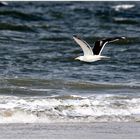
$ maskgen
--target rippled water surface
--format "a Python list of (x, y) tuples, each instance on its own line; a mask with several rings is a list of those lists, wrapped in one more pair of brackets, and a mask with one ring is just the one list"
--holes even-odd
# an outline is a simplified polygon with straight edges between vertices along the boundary
[[(46, 2), (41, 2), (8, 2), (8, 5), (1, 5), (0, 10), (0, 122), (42, 122), (77, 121), (81, 122), (86, 121), (94, 122), (123, 121), (140, 121), (140, 41), (140, 10), (140, 2)], [(98, 61), (93, 63), (88, 63), (76, 61), (73, 59), (82, 54), (82, 51), (72, 38), (73, 34), (79, 35), (93, 46), (95, 40), (107, 37), (125, 36), (127, 40), (122, 40), (108, 44), (103, 51), (102, 54), (110, 57), (110, 59)]]

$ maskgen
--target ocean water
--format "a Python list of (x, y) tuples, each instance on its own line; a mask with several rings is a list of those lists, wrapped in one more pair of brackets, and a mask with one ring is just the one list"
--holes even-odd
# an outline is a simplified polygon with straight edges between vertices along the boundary
[[(140, 122), (140, 26), (140, 2), (93, 2), (41, 2), (8, 2), (8, 5), (2, 6), (0, 8), (0, 123), (9, 122), (7, 123), (26, 122), (30, 123), (45, 122), (129, 122)], [(110, 59), (98, 61), (93, 63), (87, 63), (73, 60), (76, 56), (82, 55), (82, 51), (72, 38), (73, 34), (79, 35), (93, 47), (95, 40), (107, 37), (125, 36), (127, 40), (122, 40), (108, 44), (103, 51), (102, 54), (110, 57)]]

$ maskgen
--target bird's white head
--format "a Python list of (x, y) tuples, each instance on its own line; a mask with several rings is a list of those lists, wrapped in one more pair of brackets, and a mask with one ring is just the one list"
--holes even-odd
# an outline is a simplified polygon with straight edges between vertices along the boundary
[(78, 56), (80, 57), (76, 57), (75, 60), (79, 60), (82, 61), (83, 60), (83, 56)]

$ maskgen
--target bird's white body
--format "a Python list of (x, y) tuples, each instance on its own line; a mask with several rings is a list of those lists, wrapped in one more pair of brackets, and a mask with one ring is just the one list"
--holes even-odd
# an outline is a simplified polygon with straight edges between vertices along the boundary
[(82, 56), (78, 56), (80, 57), (75, 58), (75, 60), (78, 60), (86, 62), (94, 62), (102, 59), (106, 59), (110, 57), (105, 56), (101, 56), (101, 53), (104, 47), (108, 42), (112, 42), (116, 41), (120, 39), (125, 39), (125, 37), (121, 37), (109, 38), (101, 40), (96, 41), (95, 44), (94, 49), (91, 48), (89, 44), (85, 41), (76, 36), (73, 36), (73, 38), (76, 42), (78, 45), (79, 43), (79, 45), (83, 51), (84, 55)]
[(106, 59), (110, 57), (98, 55), (87, 55), (85, 56), (80, 56), (74, 59), (77, 60), (78, 60), (86, 62), (94, 62), (102, 59)]

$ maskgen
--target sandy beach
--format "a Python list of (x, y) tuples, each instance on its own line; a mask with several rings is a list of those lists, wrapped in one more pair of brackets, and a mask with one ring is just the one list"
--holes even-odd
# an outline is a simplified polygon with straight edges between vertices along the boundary
[(64, 138), (67, 139), (71, 139), (75, 138), (78, 139), (82, 138), (83, 139), (87, 139), (91, 138), (94, 139), (94, 138), (98, 139), (98, 138), (102, 139), (106, 139), (110, 138), (113, 139), (124, 138), (128, 139), (133, 138), (140, 138), (140, 123), (60, 123), (42, 124), (44, 123), (38, 124), (22, 124), (18, 123), (20, 124), (0, 124), (0, 138), (4, 139), (19, 138), (17, 139), (24, 138), (24, 139), (31, 138), (29, 139), (39, 138), (43, 139), (44, 138), (50, 138), (54, 139), (56, 138), (60, 139)]

